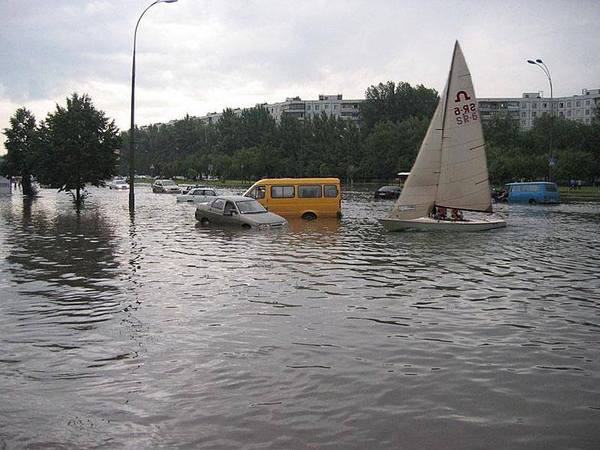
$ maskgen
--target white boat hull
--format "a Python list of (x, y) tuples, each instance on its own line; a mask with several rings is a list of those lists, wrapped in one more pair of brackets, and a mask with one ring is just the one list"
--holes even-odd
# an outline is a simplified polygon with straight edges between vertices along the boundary
[(482, 220), (472, 220), (472, 219), (460, 221), (441, 220), (425, 217), (407, 220), (395, 219), (378, 219), (381, 224), (389, 231), (419, 230), (422, 231), (457, 231), (461, 232), (482, 231), (506, 227), (507, 225), (506, 221), (500, 219)]

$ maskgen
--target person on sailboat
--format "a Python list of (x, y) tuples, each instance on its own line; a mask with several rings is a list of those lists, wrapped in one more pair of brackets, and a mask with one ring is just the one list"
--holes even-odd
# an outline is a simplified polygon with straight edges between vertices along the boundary
[(447, 210), (445, 207), (441, 206), (437, 206), (437, 214), (435, 218), (438, 220), (447, 220)]
[(464, 220), (463, 215), (461, 210), (456, 208), (452, 208), (451, 212), (451, 216), (453, 221), (460, 221)]

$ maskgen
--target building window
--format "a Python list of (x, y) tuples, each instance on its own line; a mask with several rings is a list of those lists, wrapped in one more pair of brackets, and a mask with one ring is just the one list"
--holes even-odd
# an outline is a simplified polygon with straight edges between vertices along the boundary
[(309, 104), (307, 104), (306, 107), (307, 110), (311, 110), (311, 105)]
[(547, 103), (543, 103), (543, 108), (546, 109), (547, 109)]
[(559, 113), (560, 117), (564, 117), (564, 113), (562, 111)]
[(581, 101), (577, 100), (579, 101), (576, 101), (576, 107), (580, 107), (581, 105)]
[(334, 110), (337, 110), (338, 106), (337, 104), (334, 104), (333, 107)]
[(567, 112), (567, 116), (570, 117), (571, 115), (571, 110), (568, 110)]
[(315, 104), (315, 109), (317, 112), (320, 108), (320, 105), (319, 104)]
[(569, 102), (571, 101), (567, 102), (567, 107), (570, 108), (571, 106), (571, 102)]
[(522, 109), (526, 109), (527, 105), (527, 104), (523, 102), (522, 104), (521, 102), (521, 107)]
[(532, 117), (537, 117), (537, 112), (533, 111), (535, 112), (532, 112)]
[(537, 109), (537, 103), (533, 103), (532, 105), (532, 109)]
[(588, 109), (585, 110), (585, 115), (589, 115), (590, 114), (590, 110)]
[(585, 103), (586, 106), (589, 106), (590, 102), (590, 100), (586, 100)]
[(526, 112), (523, 111), (521, 114), (522, 117), (526, 117)]
[(559, 108), (563, 108), (564, 107), (564, 103), (560, 102), (559, 104)]
[(329, 104), (325, 104), (324, 107), (324, 109), (329, 109)]

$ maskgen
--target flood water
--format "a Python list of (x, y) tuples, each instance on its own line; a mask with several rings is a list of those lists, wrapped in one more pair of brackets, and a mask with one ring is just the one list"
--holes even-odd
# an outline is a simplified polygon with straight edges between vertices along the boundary
[(175, 203), (175, 196), (152, 194), (149, 187), (138, 187), (136, 217), (130, 220), (127, 193), (95, 188), (78, 217), (68, 196), (43, 189), (39, 198), (27, 203), (18, 196), (0, 198), (0, 448), (188, 448), (223, 449), (598, 448), (600, 444), (600, 203), (573, 203), (551, 207), (500, 205), (501, 213), (508, 216), (509, 228), (479, 233), (386, 233), (375, 219), (386, 215), (393, 202), (373, 200), (370, 191), (345, 191), (342, 221), (293, 222), (288, 230), (267, 233), (196, 226), (192, 205)]

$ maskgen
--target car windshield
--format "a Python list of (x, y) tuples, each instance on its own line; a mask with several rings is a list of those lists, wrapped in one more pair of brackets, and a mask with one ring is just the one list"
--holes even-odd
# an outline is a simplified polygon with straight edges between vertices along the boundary
[(162, 182), (163, 186), (173, 186), (176, 184), (171, 180), (163, 180)]
[(128, 183), (124, 180), (117, 180), (116, 179), (115, 184), (118, 184), (123, 185)]
[(237, 207), (241, 214), (250, 214), (263, 213), (267, 212), (265, 208), (259, 203), (255, 200), (245, 200), (236, 202)]

